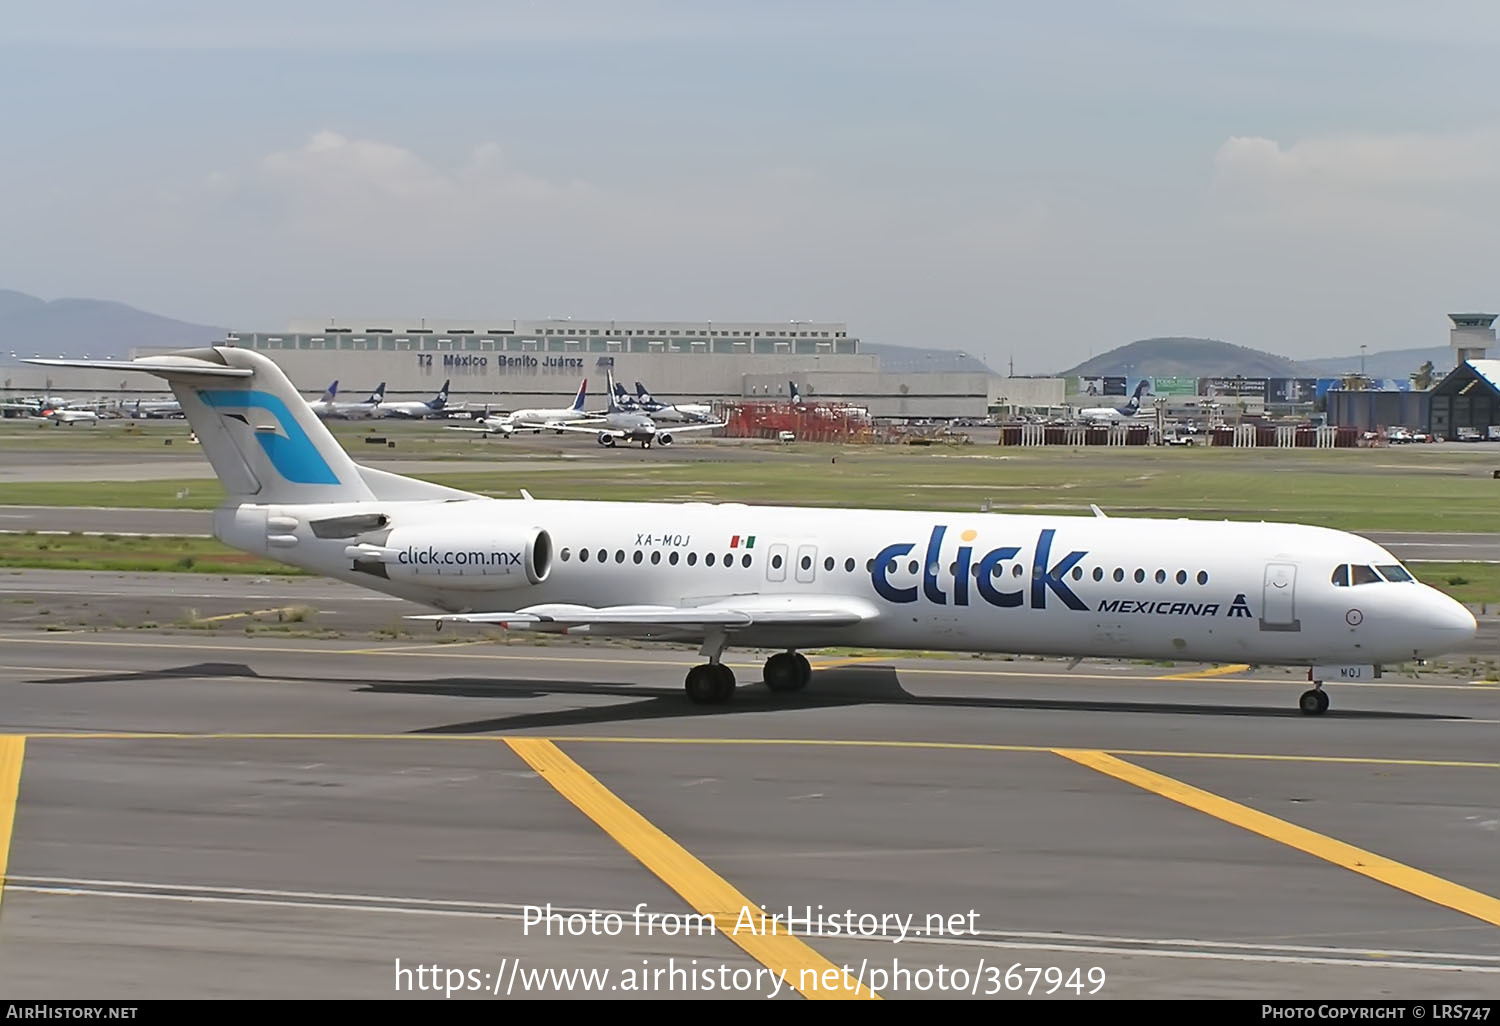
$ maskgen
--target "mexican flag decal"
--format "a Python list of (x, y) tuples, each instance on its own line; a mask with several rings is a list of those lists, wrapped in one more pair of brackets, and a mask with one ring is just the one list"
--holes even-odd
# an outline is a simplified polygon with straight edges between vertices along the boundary
[(755, 536), (742, 536), (736, 535), (732, 537), (730, 548), (742, 548), (749, 549), (753, 548), (755, 541)]

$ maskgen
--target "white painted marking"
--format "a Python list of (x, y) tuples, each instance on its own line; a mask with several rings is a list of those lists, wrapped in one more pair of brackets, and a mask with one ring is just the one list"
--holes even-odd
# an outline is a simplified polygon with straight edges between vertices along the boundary
[[(1046, 950), (1122, 956), (1131, 955), (1247, 962), (1473, 972), (1500, 975), (1500, 955), (1410, 950), (1338, 948), (1176, 938), (1140, 938), (1085, 934), (985, 931), (978, 937), (906, 938), (909, 943), (1016, 950)], [(42, 895), (96, 897), (291, 908), (516, 920), (523, 920), (525, 905), (322, 892), (307, 892), (46, 877), (12, 876), (5, 887), (9, 891)], [(845, 940), (890, 943), (887, 937), (849, 935)], [(562, 914), (589, 913), (592, 909), (553, 907)], [(598, 910), (628, 916), (630, 910)]]

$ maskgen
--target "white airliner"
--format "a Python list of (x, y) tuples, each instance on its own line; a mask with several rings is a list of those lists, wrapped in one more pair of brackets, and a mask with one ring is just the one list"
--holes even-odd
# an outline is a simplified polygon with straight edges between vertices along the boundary
[(1150, 382), (1142, 380), (1137, 386), (1133, 394), (1122, 407), (1094, 407), (1080, 410), (1079, 419), (1094, 421), (1127, 421), (1137, 416), (1140, 410), (1141, 397), (1150, 391)]
[(656, 413), (643, 412), (639, 407), (625, 408), (616, 400), (616, 385), (610, 376), (609, 381), (609, 402), (606, 413), (601, 420), (580, 424), (559, 424), (557, 430), (596, 434), (598, 443), (606, 447), (615, 447), (618, 442), (637, 443), (643, 448), (650, 448), (653, 443), (666, 447), (674, 443), (673, 432), (707, 430), (725, 427), (725, 423), (707, 422), (684, 424), (668, 428), (660, 425), (655, 421)]
[[(1322, 714), (1329, 706), (1323, 682), (1369, 678), (1382, 666), (1459, 651), (1476, 634), (1475, 618), (1455, 600), (1417, 581), (1382, 547), (1350, 533), (1293, 524), (756, 506), (700, 503), (515, 500), (484, 497), (355, 464), (273, 362), (255, 350), (215, 346), (110, 365), (163, 376), (176, 394), (228, 497), (214, 513), (214, 535), (230, 546), (436, 609), (413, 619), (498, 624), (517, 629), (630, 637), (695, 644), (706, 661), (686, 673), (686, 695), (696, 703), (724, 703), (736, 693), (735, 676), (722, 659), (728, 645), (778, 650), (764, 663), (763, 680), (772, 691), (797, 691), (809, 683), (812, 668), (799, 650), (822, 645), (1305, 666), (1314, 685), (1298, 702), (1303, 713)], [(47, 366), (90, 367), (88, 361), (30, 360)]]
[(627, 395), (622, 384), (611, 383), (615, 401), (623, 409), (628, 410), (632, 408), (649, 415), (654, 422), (686, 423), (705, 422), (712, 420), (712, 409), (706, 404), (664, 404), (654, 398), (640, 381), (635, 382), (636, 394), (633, 398)]
[(337, 397), (339, 382), (335, 379), (318, 400), (308, 402), (309, 409), (317, 416), (344, 419), (361, 419), (382, 416), (378, 411), (383, 400), (384, 382), (365, 400), (358, 402), (340, 402)]
[(599, 420), (601, 416), (588, 413), (586, 409), (587, 379), (583, 379), (572, 406), (565, 408), (536, 408), (516, 410), (499, 416), (476, 418), (481, 427), (450, 426), (449, 429), (481, 433), (485, 435), (497, 434), (504, 438), (518, 431), (536, 432), (550, 430), (562, 433), (564, 425), (590, 422)]
[(448, 398), (451, 380), (446, 380), (434, 398), (428, 401), (379, 401), (375, 415), (385, 417), (401, 417), (419, 419), (448, 416), (452, 412), (463, 409), (463, 405), (449, 405)]

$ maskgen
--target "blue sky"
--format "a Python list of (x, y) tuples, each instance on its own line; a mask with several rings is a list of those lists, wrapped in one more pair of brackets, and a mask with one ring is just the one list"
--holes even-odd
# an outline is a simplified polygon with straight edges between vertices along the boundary
[(1500, 306), (1500, 89), (1495, 88), (1500, 7), (1484, 3), (1225, 2), (645, 3), (104, 3), (12, 3), (0, 32), (0, 285), (40, 295), (105, 297), (184, 319), (255, 331), (325, 316), (841, 320), (869, 341), (958, 347), (1021, 373), (1049, 373), (1139, 337), (1204, 335), (1300, 358), (1444, 343), (1447, 311)]

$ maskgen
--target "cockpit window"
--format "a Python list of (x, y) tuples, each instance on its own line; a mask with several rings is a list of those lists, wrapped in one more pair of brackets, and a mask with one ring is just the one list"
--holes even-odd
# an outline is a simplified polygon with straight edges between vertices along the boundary
[(1372, 583), (1378, 583), (1382, 580), (1372, 567), (1365, 565), (1352, 565), (1351, 570), (1351, 584), (1358, 585)]
[(1348, 572), (1349, 568), (1347, 564), (1336, 567), (1333, 572), (1331, 578), (1332, 583), (1336, 586), (1348, 586)]
[(1405, 568), (1398, 565), (1383, 565), (1376, 568), (1387, 581), (1396, 582), (1410, 582), (1415, 579)]

